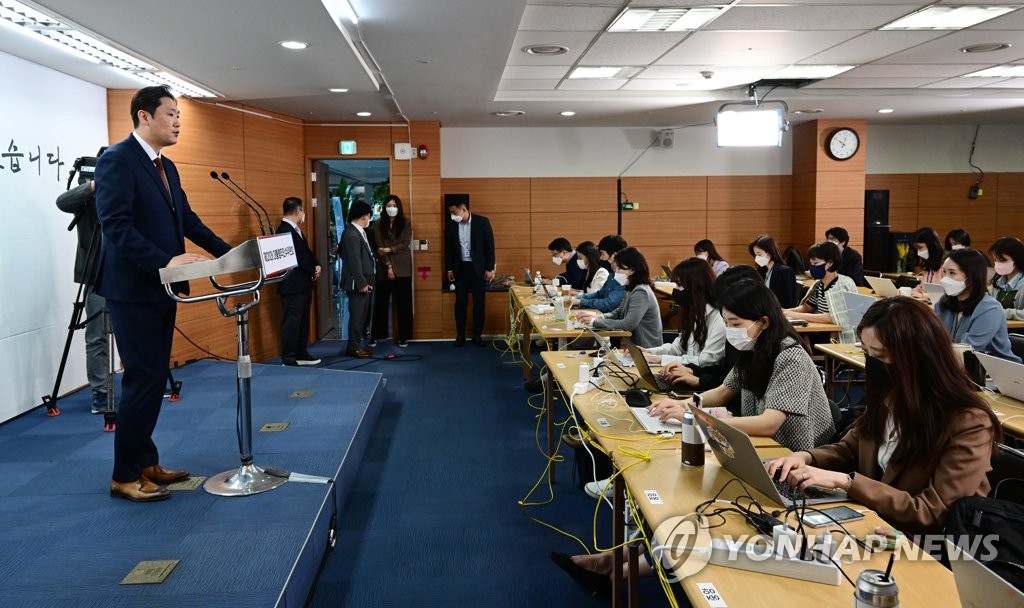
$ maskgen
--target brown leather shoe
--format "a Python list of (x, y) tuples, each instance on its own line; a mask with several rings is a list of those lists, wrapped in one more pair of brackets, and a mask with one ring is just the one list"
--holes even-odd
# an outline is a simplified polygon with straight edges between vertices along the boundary
[(170, 491), (153, 483), (144, 476), (140, 476), (137, 480), (130, 482), (119, 482), (112, 480), (110, 484), (110, 496), (117, 497), (139, 502), (151, 502), (166, 499), (170, 497)]
[(373, 352), (365, 348), (360, 348), (354, 351), (347, 351), (347, 355), (358, 358), (368, 358), (372, 357)]
[(167, 469), (158, 464), (142, 469), (143, 476), (155, 483), (161, 485), (170, 484), (190, 478), (189, 472), (185, 470), (175, 470)]

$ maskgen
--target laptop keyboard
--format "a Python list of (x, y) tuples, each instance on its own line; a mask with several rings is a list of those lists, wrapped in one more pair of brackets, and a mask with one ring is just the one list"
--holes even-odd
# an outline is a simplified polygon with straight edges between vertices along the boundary
[(803, 501), (804, 497), (811, 499), (828, 498), (841, 495), (843, 493), (833, 490), (829, 490), (814, 486), (809, 487), (804, 490), (798, 487), (791, 486), (788, 482), (781, 482), (773, 478), (771, 479), (776, 488), (783, 497), (795, 503), (799, 503)]

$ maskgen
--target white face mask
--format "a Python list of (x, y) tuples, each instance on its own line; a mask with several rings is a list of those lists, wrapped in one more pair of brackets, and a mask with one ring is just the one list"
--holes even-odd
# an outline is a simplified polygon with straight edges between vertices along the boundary
[(701, 252), (696, 255), (697, 258), (707, 261), (709, 257), (708, 253), (704, 252)]
[(955, 297), (961, 294), (966, 288), (966, 281), (958, 281), (949, 277), (944, 277), (940, 279), (940, 283), (947, 295), (951, 297)]
[(922, 250), (917, 250), (917, 255), (920, 259), (927, 260), (929, 257), (929, 251), (927, 248)]
[(727, 340), (735, 349), (742, 351), (748, 351), (753, 349), (756, 341), (756, 337), (751, 338), (748, 333), (749, 327), (726, 327), (726, 336)]
[(585, 259), (581, 258), (577, 258), (577, 266), (582, 270), (586, 270), (587, 268), (587, 263)]
[(396, 207), (387, 207), (386, 210), (386, 214), (390, 217), (396, 217), (398, 213), (398, 208)]
[(623, 286), (627, 285), (629, 280), (628, 276), (623, 272), (616, 272), (614, 275), (614, 280)]
[(764, 254), (755, 256), (754, 261), (759, 267), (763, 267), (767, 266), (770, 261), (770, 257)]
[(994, 265), (994, 269), (997, 274), (1005, 277), (1009, 277), (1015, 273), (1015, 269), (1014, 262), (1010, 261), (997, 261)]
[(450, 216), (451, 220), (459, 224), (462, 220), (462, 215), (460, 214), (451, 214)]
[(559, 255), (555, 255), (554, 257), (553, 255), (551, 259), (554, 265), (561, 265), (563, 261), (561, 256)]
[(960, 244), (952, 244), (951, 246), (951, 250), (959, 250), (967, 248), (964, 245)]

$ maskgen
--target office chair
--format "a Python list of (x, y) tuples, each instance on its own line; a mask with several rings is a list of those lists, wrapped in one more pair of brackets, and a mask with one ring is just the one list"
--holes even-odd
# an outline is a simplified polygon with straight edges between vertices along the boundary
[(992, 488), (989, 495), (992, 498), (996, 498), (1024, 505), (1024, 452), (1004, 444), (997, 444), (992, 454), (991, 461), (992, 470), (987, 475)]
[(1024, 358), (1024, 335), (1011, 333), (1009, 336), (1011, 347), (1011, 351), (1019, 357)]

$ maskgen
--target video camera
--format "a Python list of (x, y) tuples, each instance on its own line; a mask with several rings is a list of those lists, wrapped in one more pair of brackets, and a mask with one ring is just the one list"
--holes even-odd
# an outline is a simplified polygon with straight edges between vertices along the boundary
[(78, 186), (93, 179), (98, 159), (104, 152), (108, 146), (101, 146), (96, 156), (83, 156), (76, 159), (70, 171), (66, 189), (70, 189), (73, 180), (78, 173)]

